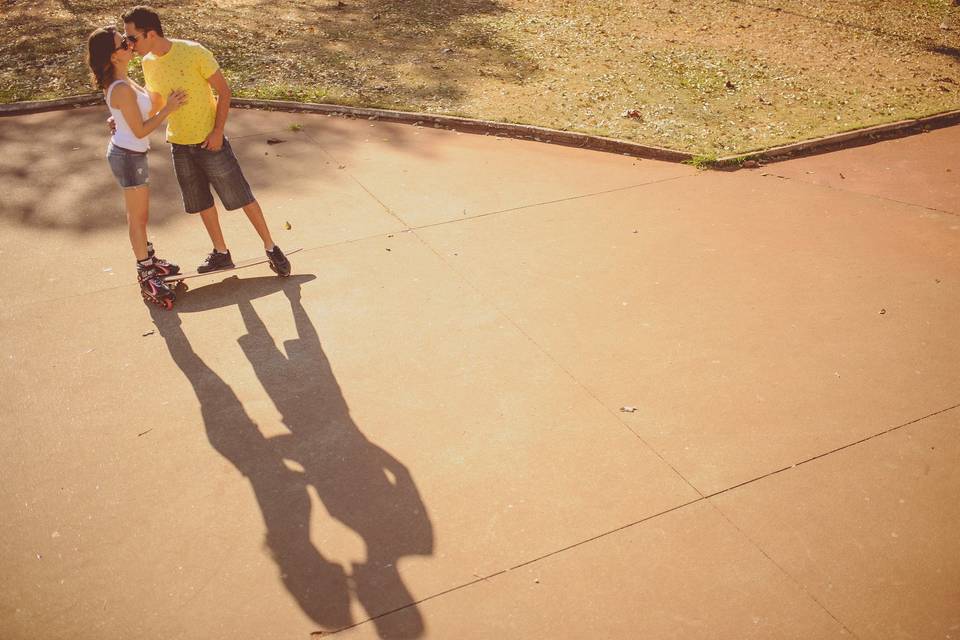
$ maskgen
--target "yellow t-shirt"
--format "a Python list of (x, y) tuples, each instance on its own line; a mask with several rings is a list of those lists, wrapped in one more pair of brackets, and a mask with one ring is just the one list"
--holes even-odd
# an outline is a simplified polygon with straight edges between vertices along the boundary
[(172, 90), (181, 89), (187, 91), (187, 102), (168, 117), (166, 135), (167, 142), (182, 144), (195, 144), (203, 142), (213, 129), (215, 123), (216, 103), (213, 90), (207, 80), (220, 68), (211, 51), (193, 41), (172, 39), (172, 48), (164, 56), (157, 56), (151, 53), (143, 57), (142, 64), (146, 88), (151, 92), (159, 94), (164, 102)]

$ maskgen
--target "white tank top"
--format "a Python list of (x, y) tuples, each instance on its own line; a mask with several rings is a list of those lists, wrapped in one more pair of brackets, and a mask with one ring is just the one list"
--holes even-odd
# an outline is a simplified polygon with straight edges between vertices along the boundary
[[(117, 80), (110, 85), (106, 94), (107, 105), (116, 123), (116, 131), (110, 141), (116, 146), (134, 151), (145, 152), (150, 148), (149, 137), (140, 138), (136, 137), (125, 119), (121, 110), (111, 105), (111, 97), (113, 89), (119, 84), (124, 83), (124, 80)], [(137, 105), (143, 121), (148, 118), (152, 105), (149, 94), (132, 83), (127, 84), (135, 91)]]

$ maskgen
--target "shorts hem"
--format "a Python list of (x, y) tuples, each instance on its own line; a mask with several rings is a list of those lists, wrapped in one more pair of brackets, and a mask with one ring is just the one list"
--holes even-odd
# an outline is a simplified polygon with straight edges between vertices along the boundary
[(216, 203), (215, 202), (207, 206), (192, 210), (184, 206), (185, 213), (189, 215), (196, 215), (202, 212), (215, 207)]
[(255, 202), (256, 202), (256, 198), (254, 197), (248, 201), (243, 204), (231, 208), (224, 204), (225, 211), (235, 211), (247, 206)]

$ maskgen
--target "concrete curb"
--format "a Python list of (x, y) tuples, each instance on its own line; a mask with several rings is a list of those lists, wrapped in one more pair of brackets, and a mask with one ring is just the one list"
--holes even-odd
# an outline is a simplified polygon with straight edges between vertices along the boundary
[[(694, 159), (694, 154), (604, 137), (532, 126), (450, 116), (326, 104), (243, 98), (233, 98), (232, 107), (299, 113), (318, 113), (416, 125), (426, 125), (469, 133), (514, 138), (672, 162), (688, 162)], [(960, 109), (922, 118), (880, 125), (758, 151), (728, 156), (703, 163), (705, 167), (721, 170), (736, 170), (752, 163), (770, 163), (870, 144), (881, 141), (919, 133), (960, 123)], [(0, 117), (22, 115), (104, 104), (101, 94), (88, 94), (53, 100), (0, 104)]]
[(80, 108), (105, 103), (102, 94), (88, 94), (51, 100), (9, 103), (11, 104), (0, 104), (0, 117), (21, 115), (73, 108)]
[(743, 167), (744, 162), (770, 163), (782, 161), (802, 156), (814, 155), (871, 144), (877, 142), (925, 132), (934, 129), (960, 124), (960, 110), (956, 110), (918, 119), (905, 120), (847, 132), (754, 152), (723, 157), (709, 163), (714, 168), (722, 170), (735, 170)]
[(425, 125), (470, 133), (522, 139), (646, 158), (677, 162), (689, 161), (693, 156), (688, 153), (603, 137), (533, 126), (464, 118), (460, 117), (347, 106), (238, 98), (234, 98), (232, 104), (240, 107), (300, 113), (320, 113), (408, 124)]

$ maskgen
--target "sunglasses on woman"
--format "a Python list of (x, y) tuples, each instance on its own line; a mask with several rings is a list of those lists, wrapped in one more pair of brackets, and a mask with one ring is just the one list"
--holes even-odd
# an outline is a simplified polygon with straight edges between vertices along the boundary
[(120, 45), (114, 49), (114, 51), (125, 50), (125, 51), (129, 49), (131, 45), (127, 38), (121, 38)]

